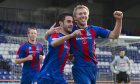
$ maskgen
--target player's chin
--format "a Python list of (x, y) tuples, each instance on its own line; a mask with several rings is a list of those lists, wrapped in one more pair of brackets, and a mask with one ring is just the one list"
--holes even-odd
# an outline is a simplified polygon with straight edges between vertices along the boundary
[(36, 41), (36, 39), (31, 39), (32, 41)]
[(85, 26), (87, 24), (85, 22), (81, 22), (80, 24), (81, 26)]
[(72, 29), (68, 29), (69, 34), (71, 31), (72, 33)]

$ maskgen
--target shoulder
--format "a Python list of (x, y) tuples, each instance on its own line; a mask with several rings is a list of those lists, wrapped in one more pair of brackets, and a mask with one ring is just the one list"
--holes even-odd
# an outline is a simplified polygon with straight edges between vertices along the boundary
[(24, 42), (20, 44), (20, 47), (23, 47), (27, 45), (28, 43), (29, 42)]
[(38, 45), (42, 45), (44, 43), (40, 42), (37, 42)]
[(116, 61), (117, 60), (120, 59), (120, 56), (115, 56)]
[(99, 32), (97, 31), (101, 30), (101, 27), (92, 25), (88, 25), (88, 29), (91, 30), (96, 31), (94, 32)]
[(104, 28), (99, 26), (89, 25), (88, 28), (95, 29), (95, 30), (102, 29), (106, 29)]
[(53, 33), (49, 35), (53, 38), (58, 38), (60, 34), (61, 33)]
[(20, 51), (24, 51), (25, 50), (28, 43), (29, 42), (23, 42), (22, 44), (21, 42), (19, 49), (18, 50), (18, 54)]
[(129, 60), (130, 59), (126, 56), (125, 55), (125, 59)]
[(93, 25), (88, 25), (89, 28), (101, 28), (101, 27)]

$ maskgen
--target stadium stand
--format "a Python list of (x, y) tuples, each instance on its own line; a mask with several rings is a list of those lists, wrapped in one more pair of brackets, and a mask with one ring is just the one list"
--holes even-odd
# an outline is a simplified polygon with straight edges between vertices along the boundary
[[(126, 49), (126, 55), (130, 58), (132, 63), (131, 72), (131, 80), (138, 81), (140, 80), (140, 73), (139, 75), (140, 67), (140, 57), (139, 59), (140, 53), (140, 44), (138, 41), (137, 43), (125, 44), (125, 46), (119, 46), (119, 45), (114, 48), (114, 47), (112, 48), (109, 44), (109, 46), (104, 45), (100, 46), (97, 45), (96, 51), (98, 63), (97, 71), (98, 69), (97, 80), (98, 82), (105, 81), (103, 82), (109, 81), (113, 82), (113, 74), (111, 73), (110, 66), (111, 61), (112, 63), (113, 57), (113, 56), (117, 56), (120, 47)], [(1, 36), (0, 34), (0, 83), (1, 81), (6, 82), (4, 81), (9, 82), (18, 82), (21, 77), (21, 71), (22, 65), (18, 65), (14, 63), (14, 59), (16, 58), (16, 53), (19, 46), (22, 42), (26, 41), (26, 39), (27, 38), (23, 37), (7, 36), (2, 34)], [(68, 61), (67, 62), (64, 70), (65, 76), (65, 78), (70, 81), (68, 82), (73, 82), (72, 72), (71, 71), (72, 63)], [(47, 46), (46, 44), (46, 41), (42, 38), (38, 38), (38, 41), (40, 41), (45, 45), (43, 45), (45, 50)], [(38, 30), (40, 33), (45, 31), (43, 29), (38, 29)], [(72, 84), (74, 83), (69, 83)], [(115, 50), (115, 54), (114, 52)], [(136, 84), (138, 84), (137, 82)]]

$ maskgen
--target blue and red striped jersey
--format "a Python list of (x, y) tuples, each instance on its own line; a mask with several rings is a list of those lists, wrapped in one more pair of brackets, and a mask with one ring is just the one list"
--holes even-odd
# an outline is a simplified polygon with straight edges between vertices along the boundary
[[(96, 26), (93, 26), (91, 25), (89, 26), (83, 30), (80, 30), (82, 34), (81, 36), (77, 36), (74, 38), (70, 39), (70, 43), (71, 47), (70, 46), (71, 50), (71, 53), (74, 55), (75, 59), (74, 64), (78, 66), (90, 66), (94, 63), (95, 64), (97, 64), (97, 61), (95, 51), (96, 46), (95, 39), (95, 38), (99, 36), (104, 38), (108, 38), (109, 36), (110, 31), (106, 29)], [(73, 29), (74, 32), (75, 30), (80, 29), (76, 26), (74, 26)]]
[(22, 44), (19, 49), (17, 53), (17, 57), (18, 59), (27, 57), (28, 55), (32, 55), (33, 56), (33, 60), (24, 62), (23, 65), (22, 72), (24, 73), (28, 73), (26, 72), (31, 73), (29, 72), (33, 73), (34, 72), (35, 73), (40, 71), (40, 62), (39, 57), (40, 55), (44, 55), (43, 47), (41, 43), (32, 44), (28, 42), (26, 42)]
[(49, 35), (47, 39), (48, 42), (47, 49), (48, 47), (47, 52), (46, 57), (45, 57), (43, 66), (42, 66), (40, 74), (40, 77), (47, 78), (52, 78), (60, 80), (63, 78), (63, 72), (65, 64), (68, 58), (68, 54), (70, 49), (70, 46), (69, 41), (66, 41), (60, 45), (55, 47), (51, 46), (51, 44), (55, 39), (65, 36), (61, 33), (54, 33), (50, 35)]

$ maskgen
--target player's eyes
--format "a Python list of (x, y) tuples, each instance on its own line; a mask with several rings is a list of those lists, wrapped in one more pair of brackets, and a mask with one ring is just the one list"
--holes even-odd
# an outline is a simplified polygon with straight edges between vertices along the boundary
[(68, 20), (67, 23), (72, 23), (74, 21)]
[(82, 13), (79, 13), (79, 15), (82, 15)]
[(84, 15), (87, 15), (86, 11), (85, 13), (84, 11)]

